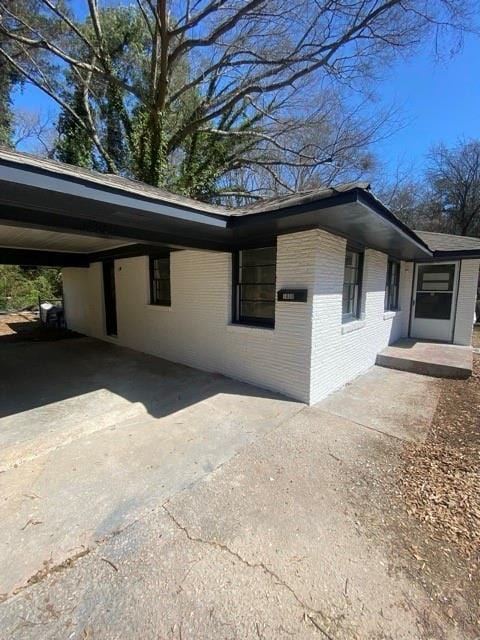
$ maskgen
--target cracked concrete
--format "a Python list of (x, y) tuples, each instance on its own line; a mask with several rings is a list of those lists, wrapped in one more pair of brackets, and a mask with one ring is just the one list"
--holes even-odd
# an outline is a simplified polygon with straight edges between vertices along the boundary
[[(278, 585), (282, 585), (294, 598), (303, 609), (311, 614), (318, 615), (323, 618), (323, 613), (320, 611), (311, 607), (300, 598), (291, 586), (281, 579), (279, 575), (266, 566), (263, 562), (252, 563), (245, 559), (237, 552), (231, 549), (226, 545), (216, 541), (208, 540), (193, 536), (189, 533), (188, 528), (178, 522), (174, 515), (169, 511), (166, 505), (163, 505), (163, 508), (174, 523), (185, 534), (189, 541), (211, 546), (229, 554), (251, 569), (260, 569), (272, 579)], [(311, 621), (316, 627), (328, 640), (332, 640), (332, 636), (319, 625), (318, 621)]]
[(218, 375), (198, 371), (126, 349), (86, 338), (49, 343), (9, 344), (1, 347), (2, 365), (12, 373), (0, 381), (0, 469), (0, 482), (2, 535), (0, 539), (0, 594), (15, 591), (46, 566), (59, 565), (72, 554), (89, 547), (135, 520), (140, 514), (207, 474), (231, 457), (240, 447), (302, 409), (303, 405)]
[[(67, 497), (65, 522), (59, 518), (62, 502), (49, 497), (56, 524), (66, 528), (77, 508), (84, 527), (91, 509), (75, 473), (61, 460), (85, 439), (83, 481), (95, 488), (94, 504), (125, 516), (108, 518), (108, 526), (96, 524), (82, 555), (78, 555), (82, 528), (68, 534), (77, 546), (64, 547), (63, 563), (48, 564), (51, 555), (31, 555), (48, 561), (37, 579), (0, 604), (0, 638), (17, 640), (70, 639), (207, 640), (313, 638), (332, 640), (416, 640), (420, 639), (460, 640), (458, 633), (419, 582), (406, 570), (402, 551), (391, 531), (388, 495), (395, 478), (398, 457), (404, 438), (422, 440), (436, 401), (436, 382), (416, 375), (374, 369), (325, 402), (309, 409), (281, 399), (265, 398), (252, 387), (242, 386), (244, 395), (235, 396), (225, 379), (213, 380), (210, 388), (223, 390), (221, 398), (211, 394), (173, 413), (123, 425), (108, 437), (100, 430), (46, 455), (54, 469), (38, 469), (36, 461), (26, 462), (16, 469), (22, 478), (15, 491), (43, 496), (37, 484), (58, 476), (58, 482), (45, 485)], [(32, 553), (37, 540), (40, 550), (48, 549), (39, 524), (10, 537), (11, 558), (4, 552), (1, 559), (22, 577), (24, 556)], [(160, 458), (164, 469), (151, 471), (139, 454)], [(210, 465), (193, 474), (191, 461), (202, 454)], [(167, 419), (169, 436), (153, 425)], [(124, 506), (123, 499), (132, 492), (139, 501)], [(127, 433), (136, 433), (143, 447), (135, 447)], [(362, 394), (366, 401), (361, 411), (355, 409)], [(188, 439), (193, 437), (196, 446), (193, 459)], [(30, 506), (29, 518), (43, 520)], [(146, 366), (135, 360), (134, 373)], [(106, 452), (110, 461), (96, 464)], [(52, 528), (54, 546), (61, 540)], [(26, 511), (16, 521), (24, 526)], [(41, 498), (27, 498), (29, 506)], [(137, 483), (137, 477), (146, 479), (145, 485)]]

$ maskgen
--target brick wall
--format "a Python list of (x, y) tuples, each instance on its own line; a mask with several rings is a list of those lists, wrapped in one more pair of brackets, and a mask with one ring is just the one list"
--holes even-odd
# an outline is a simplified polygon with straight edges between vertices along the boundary
[(465, 345), (470, 345), (472, 337), (472, 327), (474, 315), (480, 260), (463, 260), (461, 263), (461, 269), (459, 283), (456, 320), (455, 324), (454, 339), (454, 344)]
[[(149, 306), (148, 260), (145, 256), (115, 261), (117, 304), (118, 338), (110, 341), (205, 370), (215, 371), (280, 392), (305, 402), (309, 402), (312, 297), (317, 241), (316, 230), (279, 236), (277, 244), (277, 289), (284, 287), (308, 287), (310, 295), (307, 303), (276, 303), (275, 330), (231, 325), (231, 254), (188, 250), (171, 253), (171, 279), (172, 307)], [(103, 339), (103, 304), (97, 304), (101, 283), (101, 271), (99, 263), (87, 269), (89, 287), (95, 302), (92, 306), (86, 300), (79, 310), (79, 297), (70, 293), (70, 289), (78, 287), (79, 276), (71, 269), (64, 269), (64, 282), (67, 320), (71, 328), (81, 327), (82, 331)], [(84, 331), (89, 322), (92, 327), (90, 331)]]
[[(346, 241), (327, 232), (314, 230), (279, 237), (277, 247), (277, 288), (308, 288), (308, 303), (276, 303), (276, 329), (246, 327), (231, 324), (231, 258), (230, 254), (190, 250), (173, 252), (171, 256), (172, 307), (149, 306), (148, 257), (115, 260), (117, 298), (118, 338), (105, 338), (101, 266), (98, 262), (87, 269), (64, 269), (64, 283), (67, 320), (70, 327), (90, 335), (202, 369), (219, 372), (279, 392), (308, 403), (315, 403), (353, 379), (375, 363), (376, 354), (389, 344), (408, 333), (413, 267), (412, 263), (401, 263), (399, 311), (394, 313), (383, 312), (388, 255), (372, 250), (365, 251), (362, 302), (363, 320), (342, 325), (342, 295)], [(456, 343), (469, 345), (479, 261), (463, 261), (460, 284), (455, 339)]]
[(377, 353), (389, 344), (408, 332), (408, 312), (410, 301), (413, 265), (402, 263), (400, 278), (399, 312), (384, 312), (385, 287), (388, 255), (371, 250), (365, 251), (362, 299), (362, 319), (342, 325), (342, 295), (346, 241), (326, 232), (318, 231), (316, 258), (316, 274), (314, 288), (313, 310), (310, 403), (316, 403), (366, 370), (375, 363)]

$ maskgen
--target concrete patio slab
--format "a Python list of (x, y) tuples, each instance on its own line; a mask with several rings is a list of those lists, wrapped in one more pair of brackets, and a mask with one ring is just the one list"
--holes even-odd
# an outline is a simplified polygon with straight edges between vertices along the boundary
[(451, 378), (467, 378), (472, 375), (473, 355), (472, 346), (462, 346), (403, 338), (388, 347), (377, 355), (376, 364), (381, 366), (429, 376)]

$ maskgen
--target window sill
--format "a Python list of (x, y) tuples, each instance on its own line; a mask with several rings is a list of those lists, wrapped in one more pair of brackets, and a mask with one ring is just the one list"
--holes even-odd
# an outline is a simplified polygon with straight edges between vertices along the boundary
[(226, 326), (227, 332), (237, 332), (245, 334), (254, 334), (256, 333), (261, 334), (262, 337), (272, 337), (273, 339), (275, 329), (276, 328), (272, 327), (257, 325), (252, 325), (236, 323), (231, 323)]
[(170, 305), (159, 305), (147, 303), (146, 306), (149, 309), (171, 312), (172, 310), (172, 306)]
[(383, 319), (386, 320), (394, 318), (399, 312), (401, 310), (399, 309), (395, 310), (393, 310), (385, 311), (383, 315)]
[(347, 334), (361, 329), (365, 327), (366, 326), (366, 322), (364, 319), (354, 320), (344, 323), (341, 328), (341, 333), (343, 334)]

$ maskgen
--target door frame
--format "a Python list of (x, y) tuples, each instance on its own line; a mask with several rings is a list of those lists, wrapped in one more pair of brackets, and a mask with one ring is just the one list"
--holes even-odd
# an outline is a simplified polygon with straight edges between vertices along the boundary
[[(448, 340), (444, 341), (438, 340), (438, 342), (453, 343), (454, 339), (456, 324), (458, 299), (459, 293), (461, 272), (462, 268), (462, 260), (445, 260), (440, 262), (415, 262), (413, 270), (411, 291), (410, 308), (409, 320), (408, 337), (412, 338), (412, 327), (414, 320), (414, 314), (416, 303), (418, 272), (418, 267), (424, 265), (432, 264), (439, 265), (448, 265), (455, 264), (454, 287), (452, 297), (452, 306), (453, 318), (451, 332)], [(433, 337), (431, 341), (437, 341)]]

